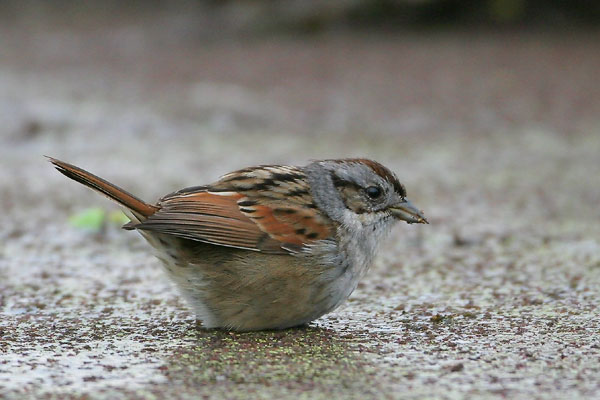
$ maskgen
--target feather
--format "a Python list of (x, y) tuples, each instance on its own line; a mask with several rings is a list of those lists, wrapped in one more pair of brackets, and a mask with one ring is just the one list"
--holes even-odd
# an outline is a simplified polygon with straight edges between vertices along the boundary
[(137, 225), (129, 226), (136, 229), (172, 235), (187, 239), (218, 245), (276, 254), (287, 254), (299, 251), (307, 245), (331, 236), (331, 221), (313, 205), (308, 184), (301, 170), (293, 167), (265, 166), (242, 170), (228, 174), (219, 181), (211, 185), (183, 189), (163, 197), (158, 204), (161, 209)]

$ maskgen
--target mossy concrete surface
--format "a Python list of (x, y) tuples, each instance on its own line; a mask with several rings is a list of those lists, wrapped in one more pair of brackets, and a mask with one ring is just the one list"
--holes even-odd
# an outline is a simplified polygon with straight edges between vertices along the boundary
[[(3, 56), (0, 60), (0, 291), (0, 398), (170, 398), (245, 399), (430, 398), (593, 399), (600, 393), (600, 90), (597, 82), (600, 60), (598, 33), (448, 33), (340, 34), (301, 38), (256, 38), (210, 41), (193, 37), (194, 25), (184, 15), (177, 19), (158, 16), (85, 28), (77, 24), (36, 25), (17, 20), (0, 25)], [(95, 231), (71, 225), (69, 218), (92, 207), (116, 209), (107, 201), (59, 175), (41, 156), (45, 154), (79, 164), (150, 201), (181, 187), (206, 183), (235, 168), (262, 163), (303, 163), (312, 158), (355, 156), (373, 157), (396, 171), (408, 190), (409, 199), (425, 211), (431, 225), (399, 225), (384, 244), (370, 273), (343, 307), (304, 328), (281, 331), (242, 333), (203, 330), (140, 238), (109, 219)]]

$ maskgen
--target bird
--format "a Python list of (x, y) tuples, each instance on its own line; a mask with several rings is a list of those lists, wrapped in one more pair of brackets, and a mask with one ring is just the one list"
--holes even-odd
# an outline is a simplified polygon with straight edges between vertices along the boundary
[(150, 204), (109, 182), (81, 168), (48, 156), (56, 169), (64, 175), (106, 196), (123, 207), (130, 221), (122, 228), (139, 232), (154, 249), (166, 272), (192, 307), (202, 327), (238, 331), (275, 330), (305, 325), (339, 307), (353, 292), (371, 264), (377, 248), (397, 221), (428, 224), (425, 214), (406, 199), (406, 190), (395, 174), (378, 162), (365, 158), (328, 159), (313, 161), (304, 166), (264, 165), (245, 168), (226, 174), (212, 184), (188, 187), (163, 196), (156, 204)]

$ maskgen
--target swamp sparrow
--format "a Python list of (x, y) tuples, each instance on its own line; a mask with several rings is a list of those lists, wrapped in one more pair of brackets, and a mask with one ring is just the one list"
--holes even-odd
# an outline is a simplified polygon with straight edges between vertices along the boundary
[(213, 184), (186, 188), (165, 196), (155, 205), (149, 204), (114, 185), (80, 168), (53, 158), (49, 158), (59, 172), (105, 195), (125, 207), (131, 221), (123, 228), (138, 231), (154, 247), (168, 274), (191, 304), (205, 327), (230, 329), (242, 331), (285, 328), (305, 324), (333, 310), (349, 297), (368, 268), (378, 245), (395, 221), (403, 220), (409, 223), (428, 223), (423, 214), (405, 199), (405, 188), (391, 171), (377, 162), (366, 159), (344, 159), (315, 161), (304, 167), (269, 165), (246, 168), (227, 174)]

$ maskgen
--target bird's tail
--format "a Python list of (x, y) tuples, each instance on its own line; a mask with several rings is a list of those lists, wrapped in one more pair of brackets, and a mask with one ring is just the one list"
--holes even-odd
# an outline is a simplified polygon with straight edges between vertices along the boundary
[(147, 203), (126, 191), (111, 183), (89, 172), (75, 166), (50, 157), (47, 157), (59, 172), (68, 177), (106, 196), (110, 199), (125, 207), (139, 220), (143, 220), (156, 212), (159, 208), (153, 205)]

